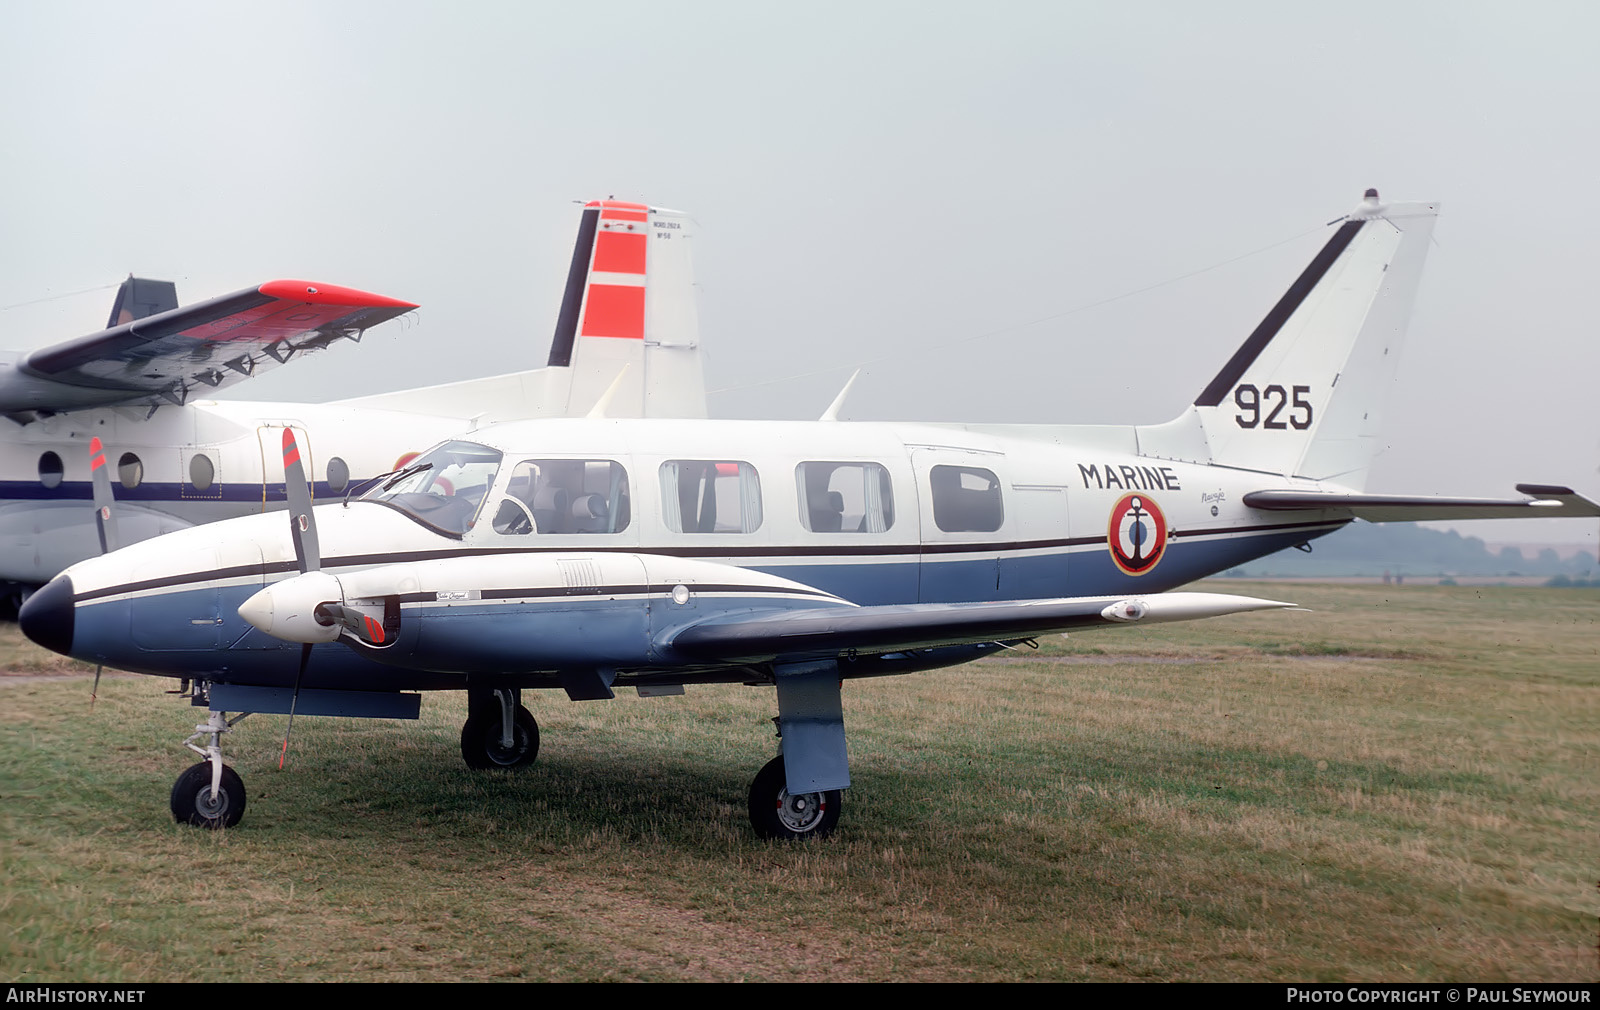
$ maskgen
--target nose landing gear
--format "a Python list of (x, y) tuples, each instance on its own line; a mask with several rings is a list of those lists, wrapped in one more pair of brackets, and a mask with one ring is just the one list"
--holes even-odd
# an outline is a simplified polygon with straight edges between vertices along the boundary
[[(222, 711), (210, 710), (207, 723), (196, 725), (196, 732), (184, 741), (184, 746), (205, 759), (189, 768), (178, 777), (171, 792), (170, 807), (176, 821), (210, 829), (232, 828), (241, 820), (246, 804), (246, 794), (240, 777), (232, 768), (224, 764), (219, 743), (220, 737), (250, 713), (242, 713), (230, 721)], [(208, 746), (201, 748), (194, 741), (205, 736), (211, 737)]]

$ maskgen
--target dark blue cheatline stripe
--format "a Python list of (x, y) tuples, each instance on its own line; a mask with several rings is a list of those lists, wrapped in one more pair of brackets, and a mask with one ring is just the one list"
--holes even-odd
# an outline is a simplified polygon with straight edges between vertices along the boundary
[[(1057, 547), (1106, 544), (1105, 536), (1067, 539), (957, 545), (883, 545), (848, 549), (827, 545), (801, 547), (775, 546), (740, 548), (684, 548), (625, 546), (606, 547), (538, 546), (508, 548), (467, 548), (341, 556), (324, 559), (323, 568), (357, 567), (470, 557), (551, 553), (638, 554), (685, 558), (709, 557), (777, 559), (873, 555), (887, 557), (910, 557), (949, 553), (1007, 554)], [(298, 571), (298, 564), (292, 559), (264, 565), (240, 566), (169, 576), (79, 593), (74, 598), (79, 602), (161, 588), (259, 575), (270, 575)], [(1179, 531), (1174, 536), (1182, 537), (1267, 532), (1278, 534), (1330, 530), (1348, 523), (1347, 519)]]
[[(285, 486), (282, 482), (266, 485), (264, 493), (262, 483), (216, 483), (202, 491), (186, 483), (146, 481), (134, 488), (126, 488), (113, 478), (113, 488), (118, 502), (138, 503), (177, 504), (194, 501), (274, 504), (286, 502)], [(13, 481), (0, 481), (0, 501), (92, 501), (92, 483), (84, 481), (67, 481), (53, 488), (47, 488), (37, 481)], [(312, 493), (317, 504), (332, 504), (343, 500), (344, 492), (336, 492), (324, 481), (314, 483)], [(353, 477), (348, 486), (355, 486), (361, 481)]]
[(1298, 308), (1352, 241), (1366, 221), (1352, 220), (1342, 225), (1334, 235), (1194, 402), (1196, 406), (1216, 406), (1232, 389), (1242, 375), (1277, 334), (1283, 324)]

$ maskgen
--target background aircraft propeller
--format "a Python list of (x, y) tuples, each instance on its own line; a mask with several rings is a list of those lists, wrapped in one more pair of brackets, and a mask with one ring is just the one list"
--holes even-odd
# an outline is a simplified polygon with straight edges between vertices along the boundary
[(109, 476), (103, 444), (99, 437), (92, 437), (89, 448), (90, 466), (97, 531), (102, 554), (116, 550), (120, 545), (114, 509), (115, 499)]
[[(102, 555), (115, 550), (120, 546), (114, 506), (115, 498), (111, 484), (102, 441), (96, 436), (91, 438), (89, 449), (92, 490), (96, 527)], [(98, 686), (103, 670), (103, 665), (97, 664), (95, 676), (91, 691), (91, 709), (97, 699)]]

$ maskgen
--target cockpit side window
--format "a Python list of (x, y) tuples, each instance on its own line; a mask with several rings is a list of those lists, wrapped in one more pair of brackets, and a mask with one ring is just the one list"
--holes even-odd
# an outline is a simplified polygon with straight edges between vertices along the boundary
[(502, 535), (553, 534), (600, 534), (621, 532), (628, 526), (631, 516), (627, 473), (622, 465), (612, 460), (558, 459), (537, 459), (520, 461), (513, 470), (492, 518), (492, 528)]
[(383, 504), (400, 511), (428, 527), (451, 536), (460, 537), (473, 525), (499, 469), (501, 452), (475, 443), (451, 441), (429, 451), (369, 490), (361, 499)]

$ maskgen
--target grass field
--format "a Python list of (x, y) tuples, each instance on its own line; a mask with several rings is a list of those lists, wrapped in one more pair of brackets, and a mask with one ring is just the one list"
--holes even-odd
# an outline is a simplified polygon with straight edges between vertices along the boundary
[[(1258, 614), (1163, 628), (1082, 634), (951, 670), (846, 685), (854, 784), (836, 837), (792, 846), (757, 842), (745, 822), (745, 787), (772, 749), (770, 690), (707, 686), (683, 697), (572, 704), (556, 693), (529, 696), (545, 741), (538, 766), (522, 775), (468, 772), (456, 752), (464, 699), (428, 696), (420, 723), (298, 719), (287, 772), (276, 771), (283, 717), (245, 720), (226, 743), (251, 795), (243, 824), (215, 835), (172, 824), (166, 794), (191, 757), (175, 745), (204, 714), (162, 694), (166, 681), (108, 677), (91, 712), (88, 678), (0, 677), (0, 976), (10, 981), (643, 979), (866, 980), (1592, 980), (1600, 976), (1600, 590), (1242, 584), (1231, 579), (1219, 589), (1298, 601), (1315, 612)], [(40, 657), (6, 628), (10, 668), (60, 676), (65, 663)]]

